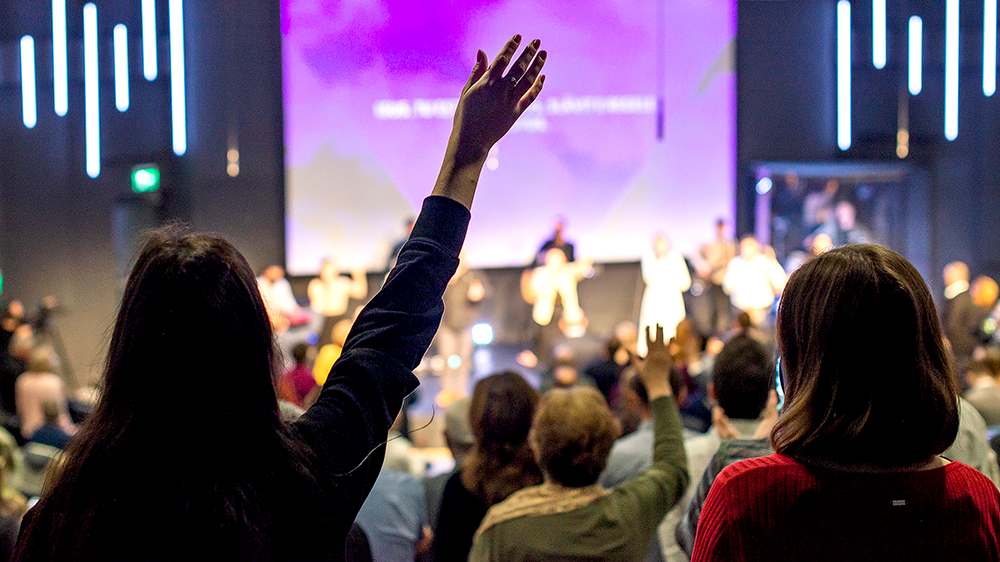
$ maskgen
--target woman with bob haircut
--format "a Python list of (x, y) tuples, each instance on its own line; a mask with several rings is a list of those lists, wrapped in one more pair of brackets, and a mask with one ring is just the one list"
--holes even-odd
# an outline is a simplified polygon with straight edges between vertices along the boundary
[(830, 251), (806, 263), (788, 280), (778, 314), (779, 379), (785, 394), (785, 405), (770, 436), (776, 454), (736, 463), (724, 470), (713, 484), (698, 523), (692, 561), (1000, 560), (1000, 492), (986, 477), (966, 465), (939, 456), (955, 439), (959, 422), (958, 387), (930, 294), (918, 271), (903, 256), (878, 245), (852, 245)]
[(546, 55), (536, 39), (514, 60), (521, 37), (516, 35), (490, 65), (482, 51), (461, 94), (445, 156), (436, 184), (384, 285), (360, 314), (314, 405), (293, 424), (281, 422), (274, 386), (275, 339), (251, 267), (233, 245), (220, 237), (168, 229), (154, 233), (144, 245), (128, 278), (110, 342), (98, 406), (65, 452), (65, 459), (36, 506), (26, 515), (14, 559), (21, 561), (237, 560), (253, 562), (339, 560), (345, 557), (345, 538), (382, 465), (386, 435), (404, 399), (419, 383), (412, 373), (428, 347), (443, 314), (442, 295), (457, 267), (479, 176), (487, 154), (539, 94), (544, 78), (540, 73)]
[(477, 533), (469, 559), (473, 562), (493, 562), (579, 560), (642, 560), (648, 551), (658, 526), (686, 489), (688, 478), (679, 414), (668, 380), (672, 362), (663, 335), (663, 328), (658, 326), (655, 340), (647, 331), (648, 358), (638, 371), (647, 390), (654, 421), (653, 463), (649, 469), (609, 491), (597, 484), (621, 427), (597, 389), (582, 386), (552, 390), (543, 396), (531, 428), (530, 443), (545, 478), (544, 484), (523, 489), (489, 510)]
[(539, 399), (538, 394), (519, 373), (503, 372), (482, 379), (475, 386), (469, 408), (470, 426), (475, 439), (475, 444), (459, 470), (450, 477), (444, 488), (433, 545), (434, 561), (467, 561), (474, 535), (489, 507), (502, 501), (520, 489), (541, 483), (542, 475), (532, 453), (528, 438)]

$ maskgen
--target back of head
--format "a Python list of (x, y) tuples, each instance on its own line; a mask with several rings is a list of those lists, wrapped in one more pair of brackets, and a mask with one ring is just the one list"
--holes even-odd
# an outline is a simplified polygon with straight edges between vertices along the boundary
[(462, 479), (467, 489), (477, 494), (489, 505), (499, 502), (518, 489), (537, 483), (541, 480), (541, 474), (533, 458), (527, 441), (539, 399), (537, 393), (519, 373), (504, 372), (481, 379), (475, 386), (469, 409), (469, 420), (476, 443), (463, 466)]
[(556, 389), (544, 394), (532, 427), (531, 439), (539, 464), (548, 478), (559, 484), (569, 487), (584, 487), (594, 484), (604, 469), (613, 443), (620, 433), (620, 427), (600, 393), (593, 388), (580, 386), (569, 389)]
[(877, 245), (854, 245), (833, 250), (809, 261), (793, 274), (785, 289), (777, 321), (778, 338), (786, 405), (771, 435), (776, 451), (806, 460), (827, 461), (840, 464), (902, 467), (922, 463), (945, 450), (953, 441), (958, 429), (957, 382), (953, 374), (930, 293), (916, 269), (899, 254)]
[(736, 419), (757, 419), (766, 404), (769, 391), (772, 386), (772, 363), (763, 347), (755, 340), (747, 336), (740, 335), (732, 338), (724, 347), (715, 360), (713, 371), (713, 382), (716, 400), (728, 417)]
[(309, 476), (304, 455), (292, 464), (293, 448), (279, 417), (272, 375), (274, 351), (271, 331), (251, 268), (240, 253), (224, 239), (171, 227), (152, 232), (143, 246), (128, 279), (110, 341), (98, 405), (66, 450), (65, 461), (40, 502), (33, 529), (45, 529), (43, 536), (31, 537), (35, 548), (48, 542), (52, 559), (66, 557), (65, 549), (105, 548), (112, 533), (131, 535), (122, 528), (143, 522), (142, 533), (186, 536), (185, 540), (214, 527), (218, 544), (233, 548), (262, 550), (271, 536), (264, 530), (276, 524), (267, 513), (284, 496), (303, 497), (297, 485)]
[(469, 419), (471, 398), (465, 397), (453, 402), (446, 410), (444, 422), (444, 433), (447, 444), (455, 460), (457, 466), (461, 467), (468, 453), (474, 445), (475, 441)]

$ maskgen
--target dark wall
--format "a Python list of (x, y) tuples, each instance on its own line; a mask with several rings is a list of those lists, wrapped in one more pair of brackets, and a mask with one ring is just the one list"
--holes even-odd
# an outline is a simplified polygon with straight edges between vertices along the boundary
[[(7, 294), (32, 302), (47, 294), (58, 295), (67, 310), (57, 321), (65, 337), (70, 359), (82, 383), (92, 381), (100, 368), (100, 351), (114, 314), (120, 284), (116, 275), (113, 218), (116, 202), (129, 192), (128, 173), (132, 164), (156, 159), (165, 166), (164, 185), (176, 193), (162, 218), (186, 221), (197, 229), (219, 231), (236, 243), (256, 268), (283, 259), (283, 201), (280, 93), (280, 41), (277, 2), (185, 2), (185, 15), (189, 140), (188, 155), (174, 160), (170, 149), (169, 92), (169, 51), (167, 37), (167, 1), (157, 2), (160, 39), (158, 80), (150, 83), (141, 78), (138, 2), (108, 0), (98, 4), (103, 169), (96, 181), (85, 177), (83, 159), (82, 1), (68, 0), (70, 93), (68, 116), (57, 118), (52, 109), (51, 58), (51, 16), (48, 2), (0, 1), (0, 219), (0, 264), (6, 279)], [(21, 125), (17, 39), (26, 32), (35, 36), (39, 95), (38, 125), (30, 131)], [(111, 67), (111, 28), (120, 21), (130, 28), (131, 109), (119, 114), (114, 107)], [(232, 178), (225, 173), (229, 144), (239, 144), (240, 174)]]
[[(960, 134), (955, 142), (947, 142), (943, 135), (944, 34), (944, 3), (934, 0), (889, 0), (888, 66), (880, 71), (871, 64), (871, 0), (852, 1), (852, 88), (854, 141), (851, 149), (843, 153), (836, 148), (835, 0), (743, 0), (739, 1), (738, 84), (738, 138), (741, 185), (737, 186), (742, 230), (748, 230), (752, 222), (753, 185), (746, 168), (753, 160), (834, 160), (899, 161), (896, 156), (896, 134), (901, 114), (907, 117), (911, 136), (910, 155), (905, 161), (926, 171), (931, 181), (931, 219), (925, 234), (933, 272), (952, 259), (968, 260), (975, 273), (1000, 274), (1000, 223), (993, 218), (1000, 199), (1000, 94), (987, 99), (981, 92), (982, 2), (961, 2)], [(919, 96), (900, 95), (906, 87), (906, 22), (910, 15), (920, 15), (924, 22), (924, 89)]]

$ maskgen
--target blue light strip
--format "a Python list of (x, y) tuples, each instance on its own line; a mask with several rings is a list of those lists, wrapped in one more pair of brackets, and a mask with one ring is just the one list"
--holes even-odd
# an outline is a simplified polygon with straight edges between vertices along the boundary
[(954, 141), (958, 137), (959, 125), (959, 84), (960, 4), (959, 0), (946, 0), (945, 61), (945, 138), (950, 141)]
[(114, 69), (114, 74), (115, 96), (116, 107), (119, 112), (124, 112), (128, 110), (130, 105), (129, 76), (128, 57), (128, 38), (127, 27), (123, 24), (117, 24), (113, 29)]
[(885, 69), (887, 60), (886, 0), (873, 0), (873, 64), (876, 69)]
[(984, 25), (983, 48), (983, 94), (988, 97), (995, 95), (997, 87), (997, 0), (984, 0)]
[(52, 44), (54, 112), (59, 116), (65, 116), (68, 111), (68, 80), (67, 47), (66, 0), (52, 0)]
[(22, 102), (22, 119), (24, 126), (30, 129), (35, 127), (37, 123), (37, 106), (35, 60), (35, 46), (33, 37), (28, 34), (20, 38), (20, 71)]
[(839, 0), (837, 4), (837, 140), (839, 149), (846, 152), (852, 145), (851, 117), (851, 3), (847, 0)]
[(157, 77), (158, 73), (157, 58), (157, 47), (158, 41), (156, 25), (156, 15), (155, 0), (142, 0), (141, 5), (142, 44), (143, 62), (143, 75), (147, 81), (154, 81)]
[(909, 18), (908, 31), (908, 89), (910, 94), (915, 96), (920, 94), (922, 90), (922, 66), (923, 34), (922, 19), (918, 16), (912, 16)]
[(184, 41), (183, 14), (183, 0), (169, 0), (169, 20), (171, 101), (172, 135), (173, 152), (181, 156), (187, 152), (187, 134), (185, 78)]
[(84, 63), (85, 99), (85, 150), (86, 172), (90, 178), (96, 178), (100, 173), (101, 166), (100, 145), (99, 88), (98, 55), (97, 24), (97, 6), (92, 3), (86, 3), (83, 8)]

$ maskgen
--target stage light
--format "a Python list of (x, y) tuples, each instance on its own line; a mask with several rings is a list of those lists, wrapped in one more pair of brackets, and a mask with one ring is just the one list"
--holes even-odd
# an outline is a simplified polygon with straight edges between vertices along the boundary
[(910, 94), (915, 96), (920, 94), (922, 90), (922, 60), (923, 38), (922, 19), (918, 16), (912, 16), (909, 18), (908, 31), (908, 89)]
[(86, 3), (83, 8), (84, 67), (85, 127), (85, 149), (86, 173), (91, 178), (96, 178), (100, 173), (101, 164), (100, 149), (99, 92), (97, 21), (97, 6), (92, 3)]
[(142, 42), (143, 62), (143, 72), (144, 76), (147, 81), (154, 81), (157, 77), (158, 72), (157, 61), (158, 40), (156, 26), (156, 15), (155, 0), (142, 0), (141, 5)]
[(766, 176), (759, 179), (756, 184), (756, 192), (761, 195), (764, 195), (770, 192), (773, 187), (773, 181), (770, 177)]
[(851, 112), (851, 5), (848, 0), (839, 0), (837, 4), (837, 140), (840, 150), (845, 151), (850, 148), (852, 141), (851, 123), (852, 119)]
[(462, 362), (462, 358), (458, 354), (453, 354), (447, 357), (447, 364), (450, 369), (457, 369), (461, 366)]
[(131, 189), (135, 193), (139, 194), (156, 192), (160, 189), (161, 183), (161, 175), (159, 167), (155, 164), (141, 164), (132, 168), (130, 176)]
[(174, 153), (179, 156), (185, 154), (187, 150), (187, 135), (185, 85), (184, 39), (183, 18), (183, 0), (169, 0), (168, 8), (169, 15), (170, 67), (172, 131), (172, 141)]
[(478, 346), (483, 346), (490, 345), (494, 339), (494, 332), (490, 324), (486, 323), (478, 323), (472, 326), (471, 332), (473, 343)]
[(25, 127), (30, 129), (35, 127), (37, 123), (37, 109), (35, 63), (35, 48), (33, 36), (25, 35), (20, 40), (20, 71), (22, 102), (22, 120)]
[(886, 65), (887, 57), (886, 0), (873, 0), (873, 64), (876, 69), (883, 69)]
[(130, 103), (128, 57), (128, 40), (127, 29), (124, 24), (117, 24), (113, 29), (114, 69), (115, 99), (117, 108), (119, 112), (124, 112), (128, 110)]
[(959, 61), (960, 5), (959, 0), (946, 0), (945, 63), (945, 138), (950, 141), (954, 141), (958, 137), (959, 125)]
[(68, 111), (68, 82), (67, 47), (66, 0), (52, 0), (52, 43), (54, 112), (59, 116), (65, 116)]
[(983, 48), (983, 91), (985, 96), (990, 97), (996, 93), (997, 85), (997, 0), (984, 0), (984, 25)]

